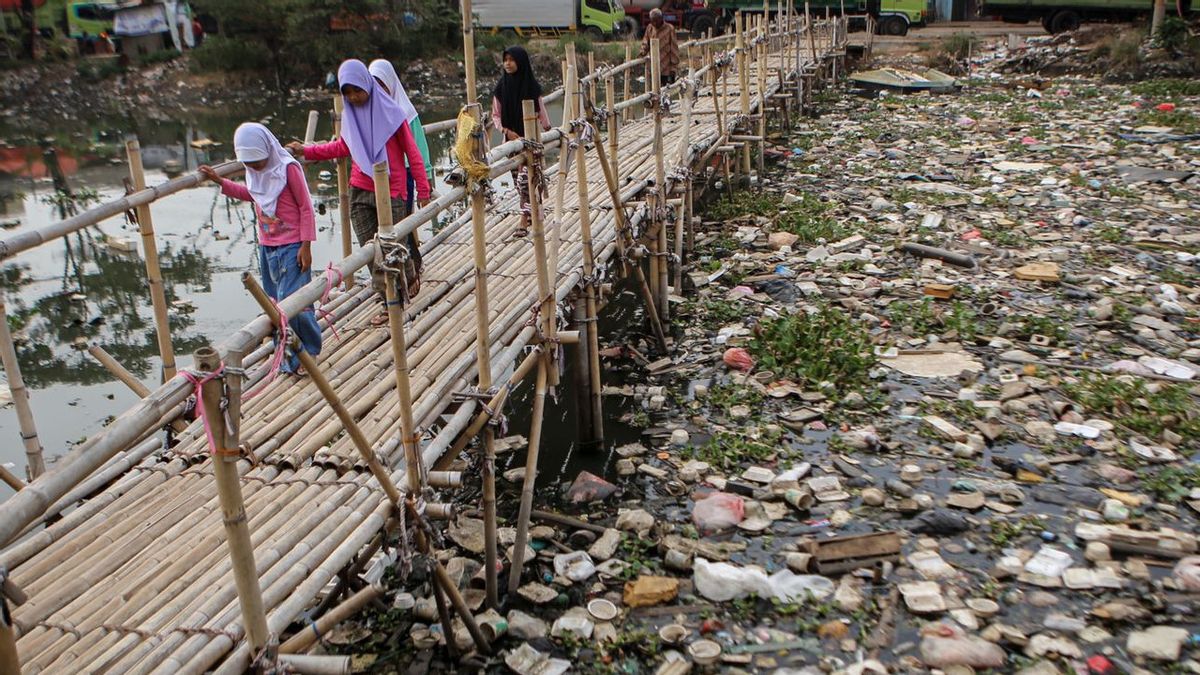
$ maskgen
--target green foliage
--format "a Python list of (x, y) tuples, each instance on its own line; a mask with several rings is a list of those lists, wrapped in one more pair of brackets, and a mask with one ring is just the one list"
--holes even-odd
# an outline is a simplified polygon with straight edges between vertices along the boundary
[(980, 334), (976, 315), (969, 305), (957, 300), (949, 304), (936, 303), (932, 298), (926, 297), (918, 302), (910, 302), (900, 301), (891, 303), (886, 311), (894, 329), (898, 328), (911, 335), (921, 336), (929, 334), (939, 334), (945, 331), (955, 330), (961, 340), (972, 341)]
[(1200, 79), (1183, 79), (1161, 78), (1141, 81), (1133, 84), (1130, 88), (1133, 93), (1139, 96), (1158, 98), (1166, 98), (1188, 96), (1200, 96)]
[(774, 458), (781, 448), (779, 444), (780, 434), (767, 434), (756, 440), (737, 433), (720, 431), (716, 434), (703, 446), (692, 446), (692, 457), (728, 471), (738, 467), (744, 462), (756, 463), (768, 461)]
[(1159, 438), (1168, 428), (1190, 442), (1200, 436), (1200, 419), (1195, 401), (1185, 386), (1173, 384), (1156, 383), (1153, 392), (1143, 379), (1116, 377), (1087, 373), (1075, 384), (1065, 386), (1067, 393), (1090, 413), (1107, 416), (1122, 426), (1153, 439)]
[(1155, 37), (1160, 47), (1172, 51), (1181, 51), (1187, 46), (1189, 39), (1189, 32), (1187, 22), (1176, 16), (1166, 16)]
[(1192, 464), (1182, 467), (1168, 466), (1155, 470), (1148, 469), (1141, 472), (1142, 483), (1144, 488), (1153, 494), (1158, 501), (1171, 503), (1180, 501), (1193, 489), (1200, 486), (1200, 465)]
[(820, 239), (834, 241), (848, 236), (849, 231), (829, 215), (832, 206), (816, 197), (804, 192), (798, 193), (799, 201), (785, 206), (785, 210), (775, 221), (774, 228), (778, 231), (787, 232), (798, 236), (801, 243), (813, 243)]
[(89, 83), (100, 82), (124, 72), (125, 68), (116, 58), (104, 58), (102, 59), (87, 59), (79, 61), (76, 66), (76, 74), (82, 80)]
[(1046, 525), (1044, 521), (1036, 516), (1024, 516), (1016, 520), (1006, 520), (998, 518), (990, 520), (990, 538), (993, 545), (998, 548), (1003, 548), (1032, 532), (1044, 529)]
[(1153, 109), (1143, 111), (1138, 115), (1139, 124), (1170, 127), (1180, 133), (1200, 133), (1200, 117), (1191, 111), (1178, 109), (1170, 111), (1162, 111)]
[(942, 50), (950, 55), (954, 58), (960, 60), (966, 59), (975, 48), (978, 39), (973, 35), (968, 33), (959, 32), (946, 37), (941, 40), (941, 46)]
[(840, 388), (850, 388), (867, 383), (869, 370), (876, 365), (873, 347), (865, 326), (855, 322), (844, 310), (828, 305), (824, 305), (812, 313), (803, 312), (765, 321), (759, 325), (749, 347), (759, 369), (773, 371), (802, 385), (813, 385), (828, 381)]
[(780, 202), (776, 196), (763, 193), (757, 193), (749, 191), (739, 191), (730, 196), (724, 195), (706, 209), (706, 215), (712, 219), (722, 221), (751, 216), (773, 216), (779, 212)]
[(1123, 227), (1112, 225), (1102, 225), (1095, 229), (1096, 236), (1102, 241), (1112, 244), (1120, 244), (1129, 242), (1130, 239)]
[[(199, 68), (223, 71), (250, 70), (272, 70), (280, 88), (291, 82), (314, 78), (334, 69), (343, 59), (353, 57), (366, 61), (383, 56), (401, 64), (445, 47), (457, 33), (458, 22), (457, 5), (429, 0), (418, 0), (404, 4), (405, 14), (392, 9), (396, 6), (387, 0), (262, 0), (250, 3), (240, 0), (196, 0), (196, 10), (216, 16), (224, 33), (208, 37), (194, 55)], [(332, 30), (334, 23), (349, 27), (344, 30)]]
[(1140, 70), (1143, 62), (1141, 45), (1146, 35), (1140, 31), (1126, 31), (1117, 35), (1112, 35), (1102, 40), (1092, 52), (1092, 58), (1101, 61), (1106, 61), (1110, 71), (1116, 74), (1134, 74)]

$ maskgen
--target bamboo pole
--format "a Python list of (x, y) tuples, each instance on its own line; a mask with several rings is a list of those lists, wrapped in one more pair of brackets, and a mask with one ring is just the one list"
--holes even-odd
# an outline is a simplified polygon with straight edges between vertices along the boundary
[(564, 210), (565, 188), (570, 167), (573, 157), (572, 153), (568, 152), (570, 123), (578, 117), (578, 113), (575, 109), (577, 98), (575, 94), (576, 81), (573, 54), (573, 45), (569, 42), (566, 46), (568, 59), (563, 62), (565, 75), (564, 89), (567, 93), (563, 103), (563, 120), (560, 128), (563, 132), (558, 160), (558, 169), (555, 186), (554, 229), (550, 254), (550, 267), (556, 281), (559, 270), (563, 229), (565, 219)]
[(15, 491), (19, 491), (25, 488), (26, 485), (23, 481), (2, 465), (0, 465), (0, 482), (3, 482), (8, 485)]
[[(177, 372), (171, 339), (166, 301), (150, 209), (147, 204), (137, 207), (136, 213), (143, 246), (143, 252), (154, 313), (157, 339), (162, 365), (161, 381), (165, 382), (173, 378)], [(126, 147), (133, 186), (136, 191), (145, 190), (146, 184), (139, 144), (137, 138), (126, 141)]]
[(0, 671), (6, 674), (21, 675), (21, 667), (11, 615), (7, 599), (0, 594)]
[(653, 108), (654, 140), (653, 151), (655, 158), (655, 194), (654, 201), (655, 215), (656, 241), (652, 259), (652, 273), (656, 278), (657, 304), (660, 320), (664, 322), (668, 321), (670, 316), (669, 299), (670, 289), (668, 283), (669, 266), (666, 222), (661, 218), (668, 199), (663, 141), (661, 94), (661, 48), (659, 40), (655, 37), (651, 42), (651, 65), (655, 102)]
[[(598, 161), (604, 175), (616, 224), (616, 241), (619, 254), (623, 259), (626, 251), (625, 237), (629, 236), (632, 244), (632, 232), (627, 221), (623, 202), (619, 193), (616, 169), (617, 160), (607, 161), (603, 144), (598, 141), (595, 145)], [(652, 330), (662, 351), (666, 352), (668, 348), (663, 327), (656, 307), (657, 301), (648, 283), (639, 261), (635, 261), (632, 266)], [(612, 122), (610, 117), (610, 127)]]
[[(739, 11), (735, 14), (736, 30), (737, 65), (739, 80), (739, 96), (740, 112), (742, 116), (748, 117), (750, 113), (749, 49), (746, 43), (746, 22), (748, 18)], [(743, 144), (741, 151), (741, 165), (743, 174), (749, 179), (751, 170), (750, 149), (749, 144)]]
[[(486, 203), (482, 185), (472, 185), (471, 190), (471, 200), (474, 265), (476, 336), (476, 360), (479, 392), (488, 392), (492, 387), (489, 332), (490, 315), (488, 293), (486, 238)], [(494, 470), (495, 464), (494, 431), (489, 427), (483, 431), (483, 458), (481, 470), (485, 536), (485, 575), (488, 606), (494, 609), (499, 607), (497, 574), (496, 503)], [(482, 119), (479, 104), (469, 103), (467, 109), (478, 125)], [(483, 152), (480, 142), (482, 131), (473, 142), (475, 158), (482, 158)], [(530, 192), (536, 191), (531, 185)]]
[(319, 118), (319, 113), (315, 110), (310, 110), (308, 114), (304, 140), (306, 144), (314, 142)]
[(363, 588), (326, 613), (310, 625), (302, 629), (287, 641), (281, 644), (278, 650), (280, 654), (298, 654), (303, 652), (320, 639), (339, 623), (359, 612), (365, 606), (383, 595), (383, 589), (379, 586), (372, 584)]
[(0, 357), (7, 377), (12, 400), (16, 409), (20, 433), (26, 456), (27, 480), (33, 480), (45, 472), (43, 449), (37, 432), (36, 425), (30, 403), (30, 394), (24, 383), (8, 323), (5, 300), (0, 294)]
[(263, 602), (237, 466), (240, 453), (235, 443), (230, 445), (228, 435), (230, 429), (236, 429), (241, 422), (235, 417), (226, 418), (222, 405), (225, 394), (225, 377), (222, 373), (223, 367), (218, 353), (209, 346), (203, 346), (194, 353), (194, 362), (199, 373), (209, 378), (200, 388), (206, 427), (214, 445), (211, 449), (213, 471), (217, 487), (241, 613), (248, 643), (253, 654), (258, 654), (266, 647), (269, 639)]
[(595, 59), (595, 55), (594, 51), (588, 51), (587, 56), (588, 70), (587, 91), (590, 99), (594, 101), (596, 98), (596, 79), (594, 76), (596, 72)]
[[(626, 101), (630, 100), (631, 94), (631, 88), (630, 84), (631, 78), (630, 70), (626, 70), (623, 74), (622, 95), (622, 100)], [(630, 43), (626, 41), (625, 48), (625, 53), (624, 58), (626, 64), (632, 62), (632, 47)], [(627, 123), (632, 119), (632, 114), (630, 109), (626, 108), (624, 114), (623, 121)]]
[[(396, 285), (396, 273), (387, 273), (386, 278), (385, 300), (387, 305), (393, 362), (400, 412), (400, 434), (406, 460), (408, 490), (405, 505), (415, 523), (414, 537), (421, 552), (429, 559), (441, 590), (435, 585), (434, 593), (445, 632), (447, 648), (454, 653), (452, 624), (441, 593), (446, 594), (481, 652), (487, 653), (491, 650), (488, 641), (478, 627), (458, 590), (451, 581), (442, 564), (433, 556), (433, 548), (420, 525), (423, 520), (417, 501), (421, 493), (425, 467), (417, 447), (418, 439), (413, 413), (413, 399), (401, 300)], [(395, 235), (389, 193), (386, 161), (373, 166), (378, 225), (378, 239), (382, 240)], [(360, 443), (360, 451), (367, 449), (365, 437)], [(392, 502), (399, 506), (399, 495)], [(396, 246), (404, 246), (397, 240)]]
[(755, 68), (757, 77), (758, 97), (758, 134), (760, 138), (757, 160), (757, 169), (760, 181), (765, 170), (765, 148), (767, 140), (766, 94), (768, 58), (768, 43), (766, 39), (769, 33), (766, 22), (769, 10), (769, 0), (764, 0), (764, 9), (763, 20), (760, 24), (760, 35), (763, 39), (758, 42), (755, 53)]
[[(150, 390), (136, 377), (99, 345), (90, 342), (88, 346), (88, 352), (114, 376), (129, 388), (135, 394), (140, 398), (145, 398), (150, 395)], [(188, 424), (182, 419), (177, 418), (171, 422), (172, 428), (178, 433), (183, 433), (188, 428)], [(3, 306), (0, 302), (0, 316), (3, 312)]]
[[(515, 594), (520, 584), (528, 535), (529, 522), (536, 479), (547, 379), (553, 350), (547, 349), (539, 361), (533, 408), (515, 540), (508, 583), (508, 594)], [(543, 340), (554, 341), (555, 305), (549, 274), (544, 227), (540, 214), (540, 198), (536, 195), (537, 191), (531, 187), (530, 196), (532, 214), (531, 219), (537, 275), (538, 293), (541, 300), (541, 327)], [(524, 129), (526, 136), (536, 133), (537, 115), (533, 101), (523, 101)], [(532, 167), (537, 161), (533, 152), (527, 152), (527, 164)], [(581, 214), (587, 207), (581, 197)], [(586, 157), (579, 157), (581, 165), (586, 162)], [(531, 184), (535, 178), (531, 173)]]
[[(650, 230), (651, 240), (649, 244), (649, 285), (655, 299), (655, 305), (658, 309), (660, 320), (667, 320), (666, 310), (662, 305), (663, 294), (659, 269), (662, 262), (656, 228), (661, 226), (658, 216), (659, 195), (664, 192), (665, 171), (661, 169), (662, 162), (660, 141), (661, 135), (660, 118), (656, 112), (654, 118), (655, 126), (652, 135), (655, 160), (655, 182), (654, 195), (646, 199), (652, 210)], [(650, 41), (650, 60), (648, 67), (647, 88), (652, 87), (653, 105), (657, 111), (661, 79), (658, 72), (660, 66), (660, 49), (658, 39), (653, 37)]]
[[(350, 217), (349, 170), (349, 158), (341, 158), (336, 161), (337, 183), (339, 206), (339, 218), (342, 254), (343, 258), (349, 257), (352, 251), (352, 225)], [(334, 112), (334, 136), (341, 138), (341, 124), (344, 112), (344, 102), (341, 94), (335, 94), (333, 98)], [(348, 277), (345, 281), (345, 288), (349, 289), (352, 284), (352, 279)]]
[(528, 532), (539, 457), (547, 382), (547, 358), (539, 359), (531, 417), (530, 432), (519, 508), (517, 533), (513, 551), (508, 583), (508, 591), (510, 595), (515, 594), (520, 585), (522, 573), (525, 561), (524, 556), (528, 538)]
[[(620, 177), (619, 154), (619, 131), (620, 123), (615, 108), (616, 103), (615, 96), (615, 82), (612, 76), (605, 79), (607, 114), (607, 130), (609, 149), (609, 170), (613, 176)], [(614, 204), (614, 208), (619, 208), (618, 204)]]
[(477, 104), (477, 91), (475, 65), (475, 48), (473, 30), (472, 0), (460, 0), (461, 4), (462, 26), (462, 39), (464, 47), (464, 63), (467, 104)]
[[(602, 390), (599, 357), (595, 271), (595, 259), (593, 247), (586, 152), (586, 144), (581, 137), (583, 130), (577, 130), (576, 160), (578, 212), (583, 254), (582, 264), (585, 278), (585, 295), (588, 312), (587, 336), (589, 353), (591, 357), (589, 384), (591, 388), (592, 415), (594, 430), (594, 441), (600, 442), (604, 439), (602, 404)], [(603, 142), (597, 137), (594, 142), (598, 147)]]
[[(478, 387), (480, 391), (488, 391), (492, 388), (489, 330), (490, 314), (488, 292), (486, 242), (486, 204), (482, 185), (473, 185), (471, 189), (471, 199), (475, 284), (476, 326), (476, 359)], [(486, 598), (489, 608), (499, 608), (498, 589), (497, 520), (496, 511), (494, 430), (488, 426), (483, 433), (483, 459), (481, 471), (485, 535)], [(471, 0), (462, 0), (463, 30), (468, 108), (482, 130), (481, 109), (477, 103), (475, 64), (475, 53)], [(481, 133), (474, 145), (476, 157), (482, 159), (485, 152), (485, 136)], [(453, 634), (446, 634), (447, 645), (453, 641)], [(406, 428), (412, 428), (411, 413)]]

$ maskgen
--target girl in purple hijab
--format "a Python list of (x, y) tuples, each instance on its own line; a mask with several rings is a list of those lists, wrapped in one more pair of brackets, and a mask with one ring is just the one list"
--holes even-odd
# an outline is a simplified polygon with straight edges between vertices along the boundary
[[(365, 245), (375, 237), (378, 227), (374, 193), (373, 165), (385, 161), (389, 166), (389, 183), (394, 223), (408, 215), (405, 203), (407, 194), (405, 158), (411, 168), (416, 187), (418, 207), (428, 204), (431, 190), (421, 154), (404, 112), (394, 99), (380, 89), (365, 64), (354, 58), (341, 64), (338, 73), (339, 87), (345, 103), (340, 138), (330, 142), (305, 146), (298, 142), (289, 143), (287, 147), (310, 162), (351, 157), (350, 196), (351, 219), (359, 245)], [(410, 298), (419, 291), (421, 260), (415, 237), (410, 235), (407, 242), (414, 265), (405, 275)], [(383, 273), (371, 264), (373, 286), (382, 296), (384, 287)], [(372, 320), (379, 325), (386, 320), (386, 312)]]

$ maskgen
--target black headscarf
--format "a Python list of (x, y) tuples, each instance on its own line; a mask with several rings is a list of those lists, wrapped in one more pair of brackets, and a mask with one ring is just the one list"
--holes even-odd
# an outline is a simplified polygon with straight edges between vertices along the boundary
[(516, 74), (503, 73), (494, 90), (494, 97), (500, 102), (502, 126), (518, 133), (523, 133), (523, 121), (522, 100), (534, 100), (536, 109), (540, 110), (542, 89), (532, 70), (530, 59), (525, 49), (519, 46), (511, 46), (504, 50), (503, 54), (512, 57), (518, 66)]

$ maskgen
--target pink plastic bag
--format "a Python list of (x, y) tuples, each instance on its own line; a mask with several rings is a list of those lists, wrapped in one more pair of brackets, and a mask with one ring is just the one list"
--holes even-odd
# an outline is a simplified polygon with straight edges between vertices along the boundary
[(741, 522), (745, 516), (745, 510), (743, 498), (733, 494), (722, 492), (716, 492), (703, 499), (695, 502), (692, 512), (692, 518), (693, 522), (701, 532), (706, 534), (716, 532), (730, 528)]
[(749, 353), (744, 349), (735, 347), (727, 349), (723, 355), (723, 362), (729, 367), (737, 370), (748, 371), (753, 367), (754, 363), (753, 359)]

